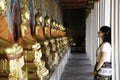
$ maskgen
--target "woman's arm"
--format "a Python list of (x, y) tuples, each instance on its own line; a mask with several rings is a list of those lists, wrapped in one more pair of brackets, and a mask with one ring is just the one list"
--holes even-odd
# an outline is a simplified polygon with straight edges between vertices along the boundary
[(106, 53), (105, 52), (101, 52), (100, 60), (99, 60), (98, 64), (96, 64), (95, 70), (97, 70), (97, 71), (101, 68), (104, 63), (104, 61), (106, 57)]

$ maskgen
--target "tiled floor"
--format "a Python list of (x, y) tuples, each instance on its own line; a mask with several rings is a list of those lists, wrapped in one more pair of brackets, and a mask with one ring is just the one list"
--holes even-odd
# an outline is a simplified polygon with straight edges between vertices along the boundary
[(59, 80), (93, 80), (93, 66), (91, 66), (90, 61), (87, 56), (86, 54), (82, 53), (83, 54), (77, 53), (72, 53), (70, 58), (69, 58), (68, 62), (65, 67), (63, 74), (61, 75), (61, 79)]

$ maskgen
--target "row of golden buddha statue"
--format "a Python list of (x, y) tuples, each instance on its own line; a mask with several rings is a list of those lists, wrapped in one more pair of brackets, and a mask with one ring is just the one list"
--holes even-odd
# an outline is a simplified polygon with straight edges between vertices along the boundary
[[(30, 21), (30, 12), (27, 5), (23, 5), (25, 6), (21, 9), (20, 10), (20, 14), (21, 20), (19, 28), (20, 28), (20, 35), (17, 41), (14, 40), (13, 35), (12, 36), (8, 23), (9, 23), (8, 16), (9, 18), (8, 12), (6, 8), (8, 4), (7, 1), (8, 0), (0, 0), (0, 66), (0, 80), (48, 80), (55, 68), (59, 63), (69, 45), (69, 41), (67, 37), (66, 36), (66, 32), (59, 27), (58, 22), (57, 24), (54, 20), (52, 21), (47, 15), (45, 18), (45, 23), (44, 27), (42, 27), (43, 19), (42, 14), (40, 14), (39, 10), (35, 17), (36, 20), (35, 31), (34, 35), (31, 35), (31, 29), (29, 24), (28, 23), (29, 19)], [(53, 25), (52, 26), (52, 27), (49, 26)]]

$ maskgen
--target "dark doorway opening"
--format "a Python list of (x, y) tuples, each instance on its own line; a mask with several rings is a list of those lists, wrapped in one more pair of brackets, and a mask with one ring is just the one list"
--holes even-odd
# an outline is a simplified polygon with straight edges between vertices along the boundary
[(67, 34), (68, 36), (73, 38), (73, 42), (77, 45), (70, 46), (72, 47), (72, 51), (75, 52), (81, 52), (85, 53), (85, 22), (86, 24), (85, 20), (86, 16), (85, 13), (85, 9), (64, 9), (63, 12), (63, 16), (64, 24), (67, 30)]

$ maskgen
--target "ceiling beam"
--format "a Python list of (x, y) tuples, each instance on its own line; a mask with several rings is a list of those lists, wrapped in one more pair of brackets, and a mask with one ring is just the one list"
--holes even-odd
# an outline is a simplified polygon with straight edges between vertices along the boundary
[(60, 0), (60, 2), (59, 2), (62, 8), (64, 9), (68, 8), (67, 9), (69, 8), (71, 9), (78, 8), (85, 8), (87, 4), (88, 0)]
[(87, 2), (89, 0), (60, 0), (60, 3), (74, 3), (72, 2), (78, 3), (83, 2)]
[(69, 9), (76, 8), (85, 8), (86, 7), (86, 3), (82, 4), (78, 4), (74, 3), (75, 4), (61, 4), (62, 8), (71, 8)]

